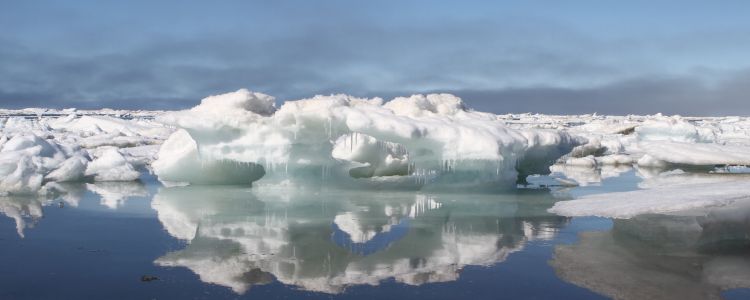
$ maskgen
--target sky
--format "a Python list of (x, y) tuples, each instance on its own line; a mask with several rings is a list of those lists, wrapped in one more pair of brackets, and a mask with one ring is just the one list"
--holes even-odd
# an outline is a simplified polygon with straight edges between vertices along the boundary
[(418, 93), (446, 92), (461, 96), (470, 108), (498, 113), (532, 112), (558, 114), (598, 113), (617, 114), (750, 115), (750, 1), (608, 1), (478, 1), (354, 1), (303, 0), (299, 1), (111, 1), (107, 0), (29, 1), (0, 1), (0, 108), (46, 107), (65, 108), (187, 109), (204, 97), (245, 88), (277, 97), (278, 102), (311, 97), (317, 94), (344, 93), (362, 97), (390, 98)]

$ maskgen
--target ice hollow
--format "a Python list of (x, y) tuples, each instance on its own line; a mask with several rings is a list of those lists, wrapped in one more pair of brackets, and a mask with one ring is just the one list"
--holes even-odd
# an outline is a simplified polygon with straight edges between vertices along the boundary
[(365, 99), (344, 95), (318, 96), (308, 99), (286, 102), (276, 110), (273, 97), (244, 90), (206, 98), (193, 109), (164, 114), (157, 120), (181, 128), (165, 142), (153, 167), (160, 180), (198, 184), (254, 182), (276, 183), (285, 181), (322, 183), (353, 187), (399, 188), (412, 189), (447, 187), (495, 189), (513, 187), (517, 179), (530, 174), (549, 172), (548, 167), (557, 159), (585, 140), (573, 137), (564, 131), (537, 129), (510, 129), (496, 115), (467, 109), (460, 98), (447, 94), (417, 95), (397, 98), (385, 103), (379, 98)]

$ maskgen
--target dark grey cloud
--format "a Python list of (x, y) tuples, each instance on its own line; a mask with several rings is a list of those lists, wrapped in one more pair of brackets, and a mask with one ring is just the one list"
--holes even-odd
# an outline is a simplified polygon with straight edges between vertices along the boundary
[[(18, 108), (36, 106), (49, 107), (175, 109), (193, 106), (204, 96), (245, 88), (277, 96), (282, 101), (320, 94), (347, 93), (355, 95), (388, 97), (433, 91), (457, 93), (476, 109), (497, 112), (585, 113), (592, 112), (617, 114), (658, 112), (688, 114), (749, 113), (742, 94), (747, 94), (748, 73), (713, 70), (728, 78), (711, 86), (703, 76), (665, 74), (666, 65), (652, 63), (675, 49), (666, 42), (596, 39), (549, 20), (482, 19), (393, 26), (373, 26), (368, 20), (348, 19), (343, 24), (332, 19), (276, 35), (230, 30), (193, 36), (151, 35), (119, 43), (101, 34), (80, 48), (92, 48), (87, 51), (59, 50), (54, 43), (43, 47), (0, 34), (0, 107)], [(681, 46), (680, 60), (671, 62), (680, 66), (700, 66), (695, 57), (713, 53), (710, 46), (699, 47), (693, 52), (682, 35), (674, 44)], [(721, 50), (728, 40), (714, 34), (710, 44)], [(655, 56), (643, 55), (644, 50)]]
[[(83, 53), (28, 46), (21, 42), (6, 38), (0, 44), (0, 88), (0, 107), (19, 107), (39, 104), (52, 107), (80, 106), (89, 107), (132, 107), (132, 99), (173, 99), (173, 108), (189, 106), (205, 96), (245, 87), (286, 99), (312, 96), (317, 93), (339, 92), (356, 94), (387, 93), (398, 90), (421, 91), (431, 89), (479, 88), (498, 83), (512, 84), (513, 78), (531, 78), (543, 75), (572, 78), (595, 75), (615, 74), (618, 70), (578, 57), (567, 56), (563, 48), (543, 45), (546, 40), (556, 38), (554, 34), (539, 30), (508, 28), (499, 30), (494, 22), (472, 21), (445, 27), (419, 26), (387, 29), (362, 23), (351, 22), (343, 26), (334, 22), (311, 26), (286, 35), (259, 37), (245, 35), (239, 32), (189, 37), (160, 36), (138, 46), (108, 47)], [(587, 43), (584, 38), (561, 28), (558, 34)], [(524, 41), (524, 35), (535, 35), (534, 42)], [(143, 101), (148, 109), (154, 107), (150, 101)]]
[(651, 114), (658, 113), (697, 116), (750, 115), (750, 70), (746, 71), (734, 72), (725, 79), (714, 83), (709, 83), (702, 79), (691, 77), (661, 78), (657, 76), (627, 80), (601, 86), (586, 88), (531, 87), (494, 90), (456, 90), (451, 92), (462, 97), (474, 109), (499, 113), (522, 113), (526, 112), (556, 114), (575, 114), (594, 113), (619, 115), (634, 114)]

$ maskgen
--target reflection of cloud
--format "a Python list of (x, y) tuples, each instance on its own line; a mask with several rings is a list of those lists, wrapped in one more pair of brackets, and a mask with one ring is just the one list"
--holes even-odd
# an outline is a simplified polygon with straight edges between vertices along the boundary
[(92, 192), (101, 196), (100, 204), (111, 209), (116, 209), (124, 205), (126, 200), (131, 197), (143, 197), (148, 196), (148, 192), (145, 187), (144, 184), (138, 181), (131, 181), (127, 182), (98, 182), (91, 184), (86, 184), (86, 188)]
[[(200, 276), (201, 280), (229, 287), (237, 293), (243, 293), (256, 284), (262, 284), (272, 277), (285, 284), (312, 291), (339, 293), (348, 286), (363, 284), (377, 285), (380, 281), (391, 278), (399, 282), (416, 285), (457, 279), (462, 268), (468, 265), (489, 266), (505, 260), (509, 254), (522, 249), (528, 240), (549, 238), (566, 219), (544, 213), (550, 201), (523, 201), (549, 197), (545, 194), (532, 194), (530, 199), (517, 195), (507, 201), (498, 201), (497, 195), (468, 197), (458, 195), (444, 196), (428, 196), (409, 193), (381, 193), (333, 192), (299, 193), (287, 190), (278, 194), (257, 192), (247, 188), (188, 187), (162, 188), (154, 198), (153, 207), (169, 233), (190, 242), (185, 249), (167, 254), (155, 261), (158, 265), (187, 267)], [(342, 235), (349, 239), (348, 243), (340, 241)]]
[(560, 278), (616, 299), (720, 299), (721, 290), (749, 287), (750, 261), (743, 255), (737, 255), (745, 250), (748, 244), (748, 217), (749, 207), (716, 208), (703, 217), (687, 216), (663, 216), (655, 215), (641, 216), (627, 220), (616, 220), (611, 232), (589, 232), (582, 234), (579, 242), (574, 245), (560, 245), (555, 248), (555, 256), (551, 263)]

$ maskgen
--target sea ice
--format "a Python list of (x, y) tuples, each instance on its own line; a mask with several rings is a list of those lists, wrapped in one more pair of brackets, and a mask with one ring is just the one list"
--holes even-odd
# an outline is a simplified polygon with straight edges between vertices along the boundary
[(705, 176), (694, 178), (680, 176), (675, 178), (681, 183), (663, 184), (653, 183), (649, 185), (642, 185), (648, 189), (623, 192), (597, 194), (584, 196), (573, 200), (558, 202), (548, 211), (566, 216), (595, 216), (625, 219), (642, 214), (657, 214), (672, 213), (710, 207), (724, 206), (736, 203), (750, 201), (750, 180), (745, 176), (740, 176), (718, 174), (713, 176)]
[[(201, 177), (210, 174), (228, 178), (232, 172), (244, 174), (242, 180), (249, 182), (265, 176), (267, 181), (293, 179), (299, 181), (329, 179), (330, 183), (346, 186), (373, 186), (377, 187), (447, 185), (455, 187), (471, 187), (482, 186), (495, 189), (513, 186), (519, 176), (549, 172), (547, 168), (558, 158), (585, 141), (558, 130), (512, 129), (503, 125), (494, 114), (473, 111), (466, 108), (460, 98), (446, 94), (417, 95), (397, 98), (383, 104), (382, 98), (364, 99), (343, 95), (319, 96), (308, 99), (287, 102), (276, 111), (271, 96), (244, 90), (205, 98), (200, 105), (188, 110), (164, 114), (158, 120), (185, 130), (174, 134), (160, 150), (159, 158), (153, 165), (155, 173), (164, 181), (203, 183), (214, 181)], [(212, 172), (201, 172), (208, 167)]]
[(646, 154), (638, 162), (638, 166), (651, 167), (663, 167), (672, 165), (681, 166), (708, 167), (713, 167), (717, 165), (750, 165), (750, 146), (725, 145), (710, 143), (692, 143), (661, 141), (659, 142), (642, 142), (639, 146)]

